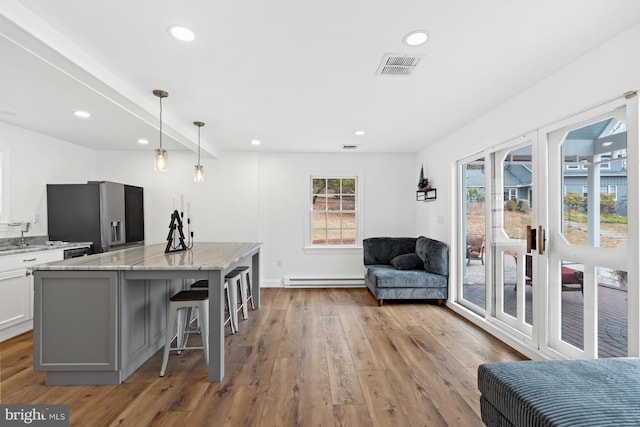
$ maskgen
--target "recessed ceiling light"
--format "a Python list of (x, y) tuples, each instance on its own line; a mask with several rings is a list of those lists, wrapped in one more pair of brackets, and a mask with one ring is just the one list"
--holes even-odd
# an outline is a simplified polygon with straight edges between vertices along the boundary
[(251, 144), (255, 146), (259, 146), (261, 143), (261, 141), (256, 139), (255, 139), (251, 141)]
[(605, 147), (613, 145), (613, 142), (609, 141), (605, 142), (604, 143), (603, 141), (602, 146)]
[(91, 117), (91, 115), (90, 113), (85, 111), (77, 110), (78, 111), (74, 111), (74, 115), (80, 118), (87, 118)]
[(138, 143), (144, 145), (148, 144), (150, 142), (147, 139), (141, 138), (137, 140)]
[(185, 27), (179, 26), (171, 26), (169, 29), (170, 34), (175, 38), (182, 41), (193, 41), (195, 38), (195, 34), (189, 29)]
[(417, 46), (422, 44), (426, 42), (428, 37), (427, 33), (422, 30), (416, 30), (418, 31), (413, 31), (406, 35), (403, 40), (406, 45), (413, 46)]
[(359, 130), (357, 131), (355, 131), (354, 134), (358, 136), (361, 136), (365, 134), (365, 131)]

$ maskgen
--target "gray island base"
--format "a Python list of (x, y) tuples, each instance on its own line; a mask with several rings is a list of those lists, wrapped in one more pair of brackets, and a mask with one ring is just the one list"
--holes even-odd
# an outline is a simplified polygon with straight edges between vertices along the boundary
[(207, 279), (209, 283), (209, 382), (219, 382), (224, 376), (224, 275), (239, 265), (252, 266), (252, 293), (256, 308), (260, 308), (259, 269), (259, 243), (194, 243), (193, 250), (164, 254), (164, 244), (137, 247), (34, 266), (34, 370), (46, 372), (45, 384), (50, 385), (120, 384), (164, 345), (167, 310), (170, 297), (196, 280)]

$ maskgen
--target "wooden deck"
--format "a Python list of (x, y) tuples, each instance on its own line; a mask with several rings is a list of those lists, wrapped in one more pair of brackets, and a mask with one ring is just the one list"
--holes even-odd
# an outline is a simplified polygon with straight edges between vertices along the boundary
[[(603, 284), (598, 287), (598, 357), (624, 357), (628, 356), (627, 333), (627, 294), (626, 290)], [(583, 296), (578, 287), (578, 291), (562, 291), (562, 339), (583, 350)], [(464, 285), (463, 293), (466, 300), (480, 307), (485, 307), (485, 291), (483, 271), (483, 266), (478, 263), (472, 263), (468, 268), (469, 283)], [(514, 289), (515, 279), (515, 264), (511, 271), (504, 275), (506, 283), (504, 289), (505, 313), (516, 315), (516, 293)], [(532, 286), (526, 286), (525, 320), (530, 324), (532, 323)]]

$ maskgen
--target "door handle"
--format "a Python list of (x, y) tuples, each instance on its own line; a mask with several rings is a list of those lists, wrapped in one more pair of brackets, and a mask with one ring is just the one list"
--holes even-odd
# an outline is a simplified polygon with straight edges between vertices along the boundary
[(542, 226), (538, 226), (538, 252), (540, 255), (544, 254), (546, 243), (545, 232)]
[(530, 225), (527, 225), (526, 237), (527, 239), (527, 253), (529, 254), (534, 250), (537, 248), (536, 241), (536, 229), (531, 227)]

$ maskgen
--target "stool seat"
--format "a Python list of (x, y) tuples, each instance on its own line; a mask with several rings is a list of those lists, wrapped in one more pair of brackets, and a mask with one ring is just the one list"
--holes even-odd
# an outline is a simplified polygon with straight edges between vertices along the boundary
[(240, 270), (239, 272), (237, 267), (236, 269), (232, 270), (228, 273), (225, 275), (225, 279), (230, 279), (235, 277), (239, 275), (240, 274)]
[(203, 301), (208, 299), (208, 290), (184, 290), (179, 292), (170, 298), (170, 301), (176, 302), (195, 301)]
[(191, 284), (191, 288), (207, 288), (208, 290), (208, 280), (204, 279), (203, 280), (199, 280)]

